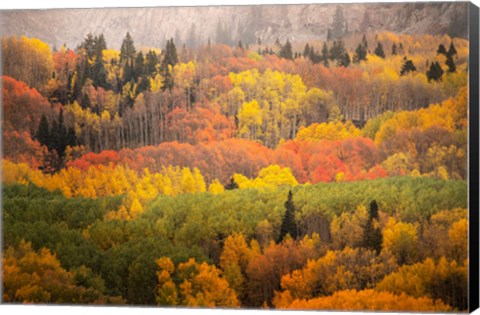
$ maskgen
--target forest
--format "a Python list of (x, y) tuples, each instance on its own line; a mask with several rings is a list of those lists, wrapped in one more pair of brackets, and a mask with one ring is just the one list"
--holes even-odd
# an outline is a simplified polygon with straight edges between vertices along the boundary
[(2, 65), (3, 155), (2, 159), (3, 303), (31, 303), (181, 306), (196, 307), (459, 312), (468, 309), (467, 180), (468, 40), (459, 37), (347, 31), (341, 9), (337, 9), (327, 40), (261, 42), (250, 38), (226, 43), (219, 38), (187, 45), (169, 38), (164, 47), (136, 47), (132, 34), (125, 34), (120, 50), (108, 46), (103, 34), (88, 34), (77, 47), (52, 47), (36, 38), (12, 36), (2, 38)]

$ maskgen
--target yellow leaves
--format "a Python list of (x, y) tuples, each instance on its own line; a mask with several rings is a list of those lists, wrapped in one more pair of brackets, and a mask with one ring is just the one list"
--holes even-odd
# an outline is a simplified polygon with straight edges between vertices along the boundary
[[(29, 184), (29, 182), (52, 191), (59, 190), (67, 197), (81, 197), (92, 198), (120, 195), (128, 193), (126, 204), (132, 217), (142, 212), (142, 205), (156, 198), (159, 194), (170, 195), (185, 193), (206, 192), (206, 186), (203, 176), (197, 168), (193, 168), (193, 175), (189, 168), (169, 167), (164, 169), (159, 173), (150, 174), (147, 169), (140, 175), (126, 167), (109, 165), (105, 166), (101, 165), (91, 166), (85, 171), (72, 167), (66, 168), (53, 175), (45, 174), (38, 170), (33, 170), (26, 164), (22, 163), (16, 164), (7, 160), (3, 160), (3, 183), (12, 183)], [(221, 184), (217, 181), (214, 185), (215, 191), (219, 192)]]
[(115, 50), (111, 49), (107, 49), (102, 51), (102, 58), (104, 63), (106, 67), (110, 64), (118, 64), (120, 59), (120, 51)]
[(223, 186), (218, 180), (219, 179), (215, 179), (209, 186), (208, 189), (209, 192), (213, 194), (218, 194), (224, 192), (224, 190), (225, 190)]
[(193, 258), (184, 263), (181, 263), (175, 268), (169, 257), (163, 257), (156, 261), (158, 267), (157, 276), (158, 283), (156, 300), (158, 304), (165, 305), (175, 305), (213, 307), (217, 306), (228, 307), (239, 307), (239, 302), (234, 291), (230, 288), (227, 281), (220, 277), (221, 273), (216, 267), (205, 263), (198, 264)]
[(342, 249), (346, 246), (353, 247), (359, 246), (362, 244), (364, 233), (364, 227), (366, 224), (368, 216), (366, 207), (360, 204), (353, 213), (344, 212), (339, 216), (334, 216), (330, 225), (330, 230), (334, 248), (338, 249)]
[(333, 310), (363, 311), (367, 310), (372, 311), (374, 310), (387, 311), (452, 311), (451, 307), (439, 300), (435, 301), (428, 298), (415, 298), (402, 294), (398, 296), (387, 292), (377, 292), (373, 290), (365, 290), (361, 291), (353, 290), (337, 291), (330, 296), (316, 298), (308, 300), (293, 300), (290, 304), (280, 306), (280, 308), (289, 309)]
[(440, 104), (432, 104), (428, 107), (414, 111), (401, 111), (396, 113), (389, 119), (382, 124), (375, 136), (375, 143), (379, 145), (396, 135), (397, 131), (418, 129), (424, 131), (435, 126), (440, 127), (451, 132), (458, 129), (463, 129), (467, 126), (466, 103), (466, 90), (462, 89), (458, 94), (456, 98), (451, 98), (446, 100)]
[(175, 65), (174, 68), (174, 80), (177, 85), (182, 88), (185, 89), (192, 86), (194, 78), (195, 78), (197, 65), (192, 61), (187, 62), (189, 63), (180, 63)]
[(299, 184), (288, 167), (282, 168), (277, 165), (271, 165), (267, 167), (260, 170), (258, 176), (254, 179), (251, 180), (244, 176), (240, 174), (234, 174), (234, 179), (240, 189), (252, 188), (269, 189), (275, 188), (281, 186), (295, 186)]
[(338, 182), (342, 182), (344, 181), (345, 173), (343, 172), (339, 172), (339, 174), (338, 172), (335, 178), (337, 183)]
[(256, 139), (257, 136), (260, 132), (260, 127), (262, 123), (262, 118), (258, 101), (254, 100), (250, 102), (244, 102), (241, 107), (238, 114), (240, 134), (240, 136), (252, 140)]
[(461, 219), (453, 224), (449, 230), (448, 229), (448, 234), (452, 249), (452, 253), (456, 261), (463, 262), (468, 256), (468, 223), (467, 219)]
[[(411, 157), (407, 154), (400, 152), (401, 153), (396, 153), (390, 156), (381, 164), (382, 168), (386, 170), (390, 176), (403, 176), (410, 173), (414, 171), (415, 166), (412, 161)], [(417, 172), (419, 170), (415, 169)]]
[(134, 218), (136, 217), (143, 212), (143, 208), (138, 199), (136, 197), (132, 202), (131, 206), (129, 211), (132, 218)]
[(467, 267), (458, 265), (455, 261), (448, 261), (445, 257), (441, 257), (436, 264), (432, 259), (428, 258), (422, 262), (411, 265), (404, 265), (399, 270), (388, 275), (380, 282), (376, 285), (376, 290), (390, 292), (396, 294), (407, 294), (417, 298), (425, 296), (432, 298), (436, 298), (441, 297), (443, 301), (454, 306), (459, 306), (461, 310), (463, 307), (458, 305), (465, 302), (459, 301), (458, 298), (462, 299), (461, 295), (465, 289), (461, 283), (467, 284)]
[(300, 129), (297, 135), (296, 140), (318, 141), (319, 140), (344, 140), (350, 138), (357, 137), (361, 135), (361, 133), (359, 129), (355, 127), (351, 121), (347, 121), (346, 123), (340, 122), (331, 122), (327, 123), (313, 124), (308, 127)]
[(150, 91), (154, 93), (157, 93), (161, 91), (163, 87), (163, 82), (164, 78), (159, 74), (157, 74), (153, 77), (152, 77), (149, 79), (150, 83)]
[(398, 262), (401, 264), (407, 263), (412, 261), (416, 255), (416, 246), (418, 237), (417, 234), (417, 228), (413, 224), (401, 222), (396, 222), (395, 218), (390, 218), (383, 231), (383, 248), (393, 253), (396, 257)]
[(22, 163), (16, 164), (8, 160), (3, 159), (2, 162), (2, 181), (7, 184), (15, 183), (26, 184), (29, 182), (32, 175), (35, 171), (31, 170), (28, 164)]

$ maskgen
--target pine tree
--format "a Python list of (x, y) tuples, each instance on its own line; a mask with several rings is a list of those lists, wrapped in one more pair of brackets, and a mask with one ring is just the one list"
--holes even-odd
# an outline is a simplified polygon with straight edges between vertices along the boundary
[(430, 81), (439, 81), (443, 75), (444, 72), (439, 63), (435, 61), (436, 62), (432, 62), (429, 69), (426, 73), (429, 82)]
[(330, 49), (329, 56), (330, 60), (335, 60), (337, 63), (337, 65), (342, 65), (347, 67), (350, 62), (350, 57), (346, 55), (348, 55), (348, 54), (345, 49), (344, 44), (342, 40), (337, 40), (339, 41), (334, 41), (332, 48)]
[(317, 52), (316, 53), (312, 47), (310, 50), (309, 56), (308, 56), (312, 63), (317, 64), (322, 60), (320, 55)]
[(454, 57), (452, 56), (457, 55), (457, 51), (454, 45), (453, 40), (452, 40), (448, 51), (447, 53), (447, 57), (448, 56)]
[(375, 50), (374, 51), (375, 55), (379, 56), (379, 57), (384, 59), (385, 57), (385, 55), (382, 44), (379, 41), (378, 44)]
[(416, 68), (412, 60), (408, 59), (406, 58), (408, 57), (404, 57), (404, 62), (401, 69), (400, 74), (402, 76), (410, 72), (416, 71)]
[(355, 53), (353, 57), (353, 61), (354, 63), (358, 63), (363, 60), (364, 61), (368, 60), (367, 59), (367, 52), (363, 43), (360, 43), (357, 47), (355, 51)]
[(64, 124), (63, 111), (63, 109), (61, 109), (59, 114), (58, 121), (55, 128), (52, 127), (52, 137), (54, 138), (55, 144), (54, 148), (57, 152), (58, 156), (61, 160), (64, 155), (64, 152), (67, 145), (67, 130)]
[(128, 31), (123, 41), (121, 46), (120, 57), (120, 63), (123, 67), (123, 84), (135, 80), (134, 69), (134, 61), (136, 52), (133, 40)]
[(174, 86), (173, 75), (171, 72), (174, 66), (178, 61), (178, 57), (176, 47), (172, 37), (171, 39), (167, 41), (162, 62), (160, 68), (162, 75), (164, 79), (163, 84), (163, 90), (167, 89), (171, 90)]
[(293, 58), (292, 48), (291, 44), (288, 39), (285, 44), (280, 50), (279, 56), (282, 58), (288, 59), (292, 60)]
[(129, 61), (133, 61), (134, 58), (136, 53), (134, 42), (128, 31), (125, 37), (122, 42), (120, 53), (120, 63), (123, 63)]
[(349, 54), (346, 51), (341, 58), (337, 61), (338, 66), (347, 67), (349, 66), (351, 62)]
[(364, 247), (370, 249), (375, 250), (378, 254), (381, 250), (382, 244), (382, 235), (380, 227), (378, 226), (379, 220), (378, 205), (376, 201), (377, 200), (373, 200), (370, 205), (368, 219), (365, 227), (364, 234)]
[(452, 57), (453, 56), (448, 55), (447, 57), (446, 64), (448, 67), (448, 71), (449, 73), (453, 73), (456, 72), (456, 66), (454, 61)]
[(97, 87), (101, 87), (107, 89), (108, 87), (107, 78), (107, 74), (105, 69), (103, 60), (101, 56), (97, 56), (94, 63), (92, 71), (92, 81), (94, 86)]
[(310, 56), (310, 47), (308, 43), (305, 46), (303, 54), (303, 58), (304, 57), (306, 58)]
[(47, 118), (43, 113), (42, 115), (36, 135), (36, 139), (43, 145), (47, 146), (47, 148), (51, 149), (50, 129)]
[(437, 54), (442, 54), (446, 56), (447, 56), (447, 51), (444, 45), (442, 44), (440, 44), (437, 50)]
[(225, 190), (229, 190), (238, 189), (239, 187), (237, 183), (235, 182), (233, 176), (232, 178), (231, 176), (230, 181), (227, 185), (224, 186)]
[(136, 57), (135, 61), (134, 70), (135, 68), (134, 73), (136, 78), (141, 77), (144, 75), (144, 60), (143, 53), (141, 52), (139, 52)]
[(280, 234), (277, 240), (277, 243), (281, 243), (288, 233), (293, 239), (297, 239), (298, 235), (297, 225), (295, 219), (295, 209), (293, 201), (293, 195), (291, 191), (289, 191), (287, 200), (284, 205), (286, 210), (282, 221), (280, 230)]
[(392, 48), (391, 55), (393, 56), (398, 54), (397, 52), (397, 48), (396, 43), (393, 43)]
[(158, 66), (159, 60), (157, 55), (154, 50), (150, 50), (146, 55), (145, 60), (145, 74), (148, 76), (152, 76), (156, 73), (157, 69), (157, 64)]
[(325, 43), (324, 41), (323, 46), (320, 59), (325, 67), (328, 67), (329, 54), (329, 50), (326, 41)]

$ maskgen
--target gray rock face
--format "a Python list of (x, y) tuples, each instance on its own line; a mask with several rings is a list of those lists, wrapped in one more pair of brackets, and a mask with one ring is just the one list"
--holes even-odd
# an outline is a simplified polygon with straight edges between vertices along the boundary
[(259, 39), (264, 43), (273, 43), (278, 37), (283, 43), (287, 38), (291, 41), (317, 39), (324, 40), (331, 25), (337, 5), (342, 8), (349, 31), (391, 31), (399, 33), (420, 34), (440, 34), (445, 33), (463, 37), (467, 37), (467, 2), (429, 3), (335, 4), (264, 5), (258, 6), (219, 6), (185, 7), (131, 8), (78, 9), (26, 10), (1, 11), (0, 15), (2, 35), (24, 35), (38, 38), (54, 47), (64, 44), (74, 49), (88, 33), (97, 34), (103, 33), (109, 47), (118, 49), (127, 31), (131, 33), (137, 47), (162, 47), (167, 39), (172, 37), (181, 42), (186, 42), (194, 45), (206, 43), (208, 40), (235, 43), (239, 40), (252, 43)]

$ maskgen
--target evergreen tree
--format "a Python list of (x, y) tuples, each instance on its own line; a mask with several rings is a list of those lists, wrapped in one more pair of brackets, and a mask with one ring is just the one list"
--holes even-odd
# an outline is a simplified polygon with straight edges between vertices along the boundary
[(450, 55), (447, 56), (446, 64), (448, 67), (448, 71), (449, 73), (453, 73), (456, 72), (456, 66), (452, 56)]
[(397, 48), (396, 43), (393, 43), (392, 48), (391, 55), (393, 56), (398, 54), (397, 52)]
[(363, 34), (361, 43), (365, 51), (369, 50), (368, 49), (368, 43), (366, 37), (366, 36), (367, 35)]
[(347, 67), (350, 65), (351, 61), (349, 54), (346, 52), (345, 52), (342, 57), (338, 60), (337, 59), (337, 64), (338, 66)]
[(242, 50), (243, 50), (243, 45), (241, 40), (239, 40), (238, 43), (238, 48)]
[(454, 45), (453, 40), (452, 40), (448, 51), (447, 53), (447, 57), (448, 56), (454, 57), (452, 56), (457, 55), (457, 51)]
[(355, 53), (353, 57), (353, 61), (354, 63), (358, 63), (363, 60), (364, 61), (368, 60), (367, 59), (367, 52), (365, 46), (361, 42), (357, 47), (355, 51)]
[(288, 233), (295, 240), (298, 236), (298, 232), (296, 223), (295, 218), (295, 209), (293, 201), (293, 195), (291, 191), (289, 191), (287, 200), (285, 203), (285, 207), (286, 211), (282, 220), (280, 231), (280, 234), (277, 240), (277, 243), (281, 243)]
[(73, 147), (73, 146), (77, 146), (77, 139), (76, 134), (74, 128), (70, 127), (68, 128), (67, 137), (67, 145)]
[(95, 37), (90, 33), (89, 32), (80, 45), (79, 48), (84, 50), (86, 52), (88, 59), (92, 59), (96, 54), (96, 44), (98, 39)]
[(382, 235), (381, 230), (379, 226), (379, 219), (378, 206), (377, 201), (373, 200), (370, 205), (368, 218), (367, 221), (364, 232), (364, 242), (363, 247), (374, 250), (378, 253), (381, 251), (382, 243)]
[(303, 54), (304, 57), (306, 58), (310, 56), (310, 47), (308, 43), (305, 46)]
[(43, 145), (47, 146), (47, 148), (51, 149), (51, 144), (50, 129), (47, 118), (43, 113), (42, 115), (36, 135), (36, 139)]
[(231, 176), (230, 181), (226, 186), (225, 184), (225, 190), (229, 190), (238, 189), (239, 187), (237, 183), (235, 182), (233, 176), (232, 178)]
[(379, 57), (384, 59), (385, 57), (385, 55), (382, 44), (379, 41), (378, 44), (374, 51), (375, 55), (379, 56)]
[(321, 57), (317, 52), (316, 53), (312, 47), (310, 50), (310, 52), (309, 56), (308, 56), (312, 63), (316, 64), (320, 62), (321, 62)]
[(324, 42), (323, 45), (320, 59), (325, 67), (328, 67), (329, 54), (329, 50), (326, 42)]
[(96, 57), (95, 62), (93, 66), (92, 73), (92, 81), (94, 86), (97, 87), (101, 87), (107, 89), (108, 87), (107, 79), (107, 75), (104, 64), (103, 59), (101, 55)]
[(327, 32), (327, 41), (331, 41), (333, 39), (332, 37), (332, 33), (331, 29), (328, 29)]
[(133, 40), (128, 31), (122, 43), (120, 53), (120, 63), (123, 67), (123, 84), (135, 80), (134, 65), (134, 61), (136, 52)]
[(144, 75), (144, 60), (143, 53), (141, 52), (139, 52), (136, 57), (135, 61), (134, 70), (135, 68), (134, 73), (136, 78), (141, 77)]
[(440, 44), (437, 50), (437, 54), (442, 54), (446, 56), (447, 56), (447, 51), (444, 45), (442, 44)]
[(63, 109), (61, 109), (59, 114), (58, 121), (56, 128), (57, 129), (52, 129), (52, 136), (55, 140), (56, 141), (54, 149), (56, 150), (58, 155), (60, 159), (64, 156), (64, 152), (67, 145), (67, 130), (64, 124), (63, 111)]
[(163, 90), (167, 89), (171, 90), (174, 86), (173, 75), (172, 70), (174, 66), (178, 61), (178, 57), (176, 47), (172, 37), (171, 39), (167, 41), (165, 50), (164, 51), (163, 59), (160, 67), (161, 73), (164, 79), (163, 84)]
[(145, 59), (145, 75), (149, 76), (153, 76), (156, 72), (157, 70), (157, 66), (159, 62), (159, 60), (157, 54), (152, 50), (151, 50), (146, 54)]
[(429, 69), (426, 73), (428, 80), (429, 81), (433, 80), (435, 81), (439, 81), (443, 75), (444, 72), (439, 63), (435, 61), (430, 64), (430, 68)]
[(402, 76), (410, 72), (416, 71), (416, 68), (412, 60), (408, 59), (406, 58), (408, 57), (404, 57), (404, 62), (401, 69), (400, 74)]
[(288, 39), (285, 44), (280, 50), (279, 56), (282, 58), (289, 59), (293, 59), (292, 46)]
[(133, 62), (136, 52), (133, 39), (132, 38), (128, 31), (125, 37), (122, 42), (120, 53), (120, 63), (124, 63), (129, 61)]
[[(329, 53), (329, 59), (331, 60), (335, 60), (337, 63), (337, 65), (344, 65), (347, 59), (346, 53), (347, 54), (348, 54), (345, 49), (344, 44), (342, 40), (337, 40), (339, 41), (334, 41)], [(348, 64), (350, 60), (348, 56)]]

